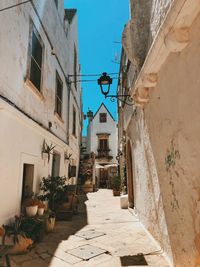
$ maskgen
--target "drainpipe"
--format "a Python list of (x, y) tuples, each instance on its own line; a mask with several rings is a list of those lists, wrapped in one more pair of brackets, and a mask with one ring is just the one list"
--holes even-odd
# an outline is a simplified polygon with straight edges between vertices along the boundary
[(67, 110), (68, 108), (67, 121), (67, 143), (69, 146), (69, 120), (70, 116), (69, 118), (70, 110), (70, 103), (71, 89), (71, 84), (68, 76), (66, 77), (65, 78), (68, 90), (68, 101), (67, 106), (68, 104)]

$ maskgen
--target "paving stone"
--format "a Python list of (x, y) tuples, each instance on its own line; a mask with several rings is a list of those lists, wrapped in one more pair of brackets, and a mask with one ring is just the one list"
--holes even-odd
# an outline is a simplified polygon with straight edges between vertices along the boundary
[(83, 245), (85, 246), (81, 246), (72, 250), (69, 250), (68, 253), (75, 256), (80, 258), (84, 260), (89, 260), (89, 259), (104, 253), (107, 251), (100, 248), (94, 246), (88, 245)]
[(47, 253), (43, 253), (39, 255), (42, 259), (52, 258), (51, 257), (51, 255)]
[(11, 259), (16, 263), (22, 263), (26, 261), (32, 260), (32, 257), (28, 254), (23, 254), (25, 255), (20, 255), (10, 256)]
[(70, 254), (69, 254), (66, 252), (60, 249), (57, 249), (55, 253), (54, 252), (54, 257), (56, 257), (70, 264), (74, 264), (81, 261), (81, 259)]
[[(112, 196), (112, 190), (102, 189), (97, 192), (88, 194), (88, 200), (86, 201), (88, 221), (85, 213), (82, 211), (77, 215), (73, 217), (72, 221), (58, 222), (57, 221), (55, 231), (45, 236), (42, 243), (35, 244), (35, 248), (29, 254), (16, 256), (19, 260), (18, 262), (12, 261), (12, 267), (69, 267), (121, 267), (120, 257), (130, 255), (135, 255), (138, 253), (146, 253), (155, 251), (159, 249), (153, 241), (149, 237), (139, 222), (137, 217), (133, 215), (127, 210), (120, 209), (119, 199)], [(89, 260), (82, 260), (80, 256), (70, 254), (73, 250), (83, 246), (97, 247), (102, 252), (98, 255), (93, 254), (91, 259), (91, 253), (85, 254), (84, 258)], [(152, 267), (170, 267), (169, 266), (162, 254), (158, 255), (145, 256), (149, 266)], [(93, 232), (103, 233), (104, 235), (86, 240), (85, 238), (78, 236), (80, 233), (89, 232), (90, 235)], [(105, 254), (107, 250), (112, 254)], [(105, 204), (109, 202), (109, 206)]]
[(44, 260), (40, 259), (32, 259), (32, 260), (24, 262), (21, 266), (22, 267), (48, 267), (48, 265)]
[(87, 240), (102, 236), (103, 236), (106, 234), (101, 232), (96, 231), (93, 229), (86, 231), (81, 231), (75, 234), (75, 235), (86, 239)]
[[(58, 259), (60, 258), (53, 257), (50, 262), (49, 261), (48, 267), (71, 267), (72, 265), (68, 263), (63, 261), (64, 260)], [(37, 265), (35, 266), (34, 267), (35, 267), (37, 266), (38, 267)]]

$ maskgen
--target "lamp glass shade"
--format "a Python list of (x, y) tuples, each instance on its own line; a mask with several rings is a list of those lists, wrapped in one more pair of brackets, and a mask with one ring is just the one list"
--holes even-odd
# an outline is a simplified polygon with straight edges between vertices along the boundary
[(105, 71), (99, 79), (98, 78), (98, 83), (100, 86), (100, 88), (103, 95), (104, 93), (105, 97), (106, 97), (109, 92), (110, 88), (110, 86), (112, 83), (112, 78), (110, 78), (110, 75), (109, 77)]

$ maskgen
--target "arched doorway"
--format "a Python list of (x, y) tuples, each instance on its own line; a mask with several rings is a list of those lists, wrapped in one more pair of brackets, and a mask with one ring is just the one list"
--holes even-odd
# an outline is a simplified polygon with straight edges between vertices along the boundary
[(134, 189), (133, 185), (134, 187), (133, 178), (133, 168), (132, 155), (131, 144), (129, 140), (128, 139), (126, 151), (127, 167), (128, 186), (128, 195), (129, 207), (133, 208), (134, 206)]

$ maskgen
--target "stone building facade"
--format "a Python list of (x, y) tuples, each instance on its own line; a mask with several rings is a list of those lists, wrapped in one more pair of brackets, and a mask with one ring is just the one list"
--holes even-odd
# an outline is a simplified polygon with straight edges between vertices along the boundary
[(161, 1), (131, 0), (132, 18), (127, 24), (122, 37), (123, 47), (120, 71), (120, 77), (122, 81), (118, 89), (120, 93), (129, 93), (133, 98), (135, 102), (134, 106), (119, 104), (119, 144), (123, 154), (119, 161), (127, 163), (128, 189), (130, 206), (134, 208), (142, 223), (158, 243), (168, 258), (170, 266), (183, 267), (194, 267), (200, 265), (200, 219), (199, 210), (200, 204), (199, 194), (200, 190), (199, 145), (200, 128), (198, 122), (200, 118), (200, 109), (199, 100), (200, 96), (199, 85), (200, 81), (198, 71), (200, 64), (200, 58), (196, 55), (200, 54), (200, 41), (198, 35), (200, 27), (200, 2), (195, 0), (167, 0)]
[[(81, 126), (81, 89), (79, 83), (74, 82), (74, 78), (79, 72), (77, 25), (77, 17), (76, 10), (64, 10), (64, 0), (42, 0), (35, 0), (0, 12), (1, 35), (0, 52), (1, 56), (0, 69), (0, 146), (1, 150), (0, 161), (0, 224), (4, 223), (20, 212), (21, 204), (25, 196), (33, 192), (38, 193), (40, 180), (44, 176), (52, 175), (69, 176), (69, 163), (64, 159), (71, 154), (70, 166), (74, 166), (73, 170), (76, 170), (71, 178), (71, 183), (76, 183), (78, 173)], [(41, 156), (44, 142), (48, 145), (54, 147), (51, 153), (49, 162)], [(9, 2), (5, 0), (0, 2), (0, 8), (5, 8), (9, 6)]]

